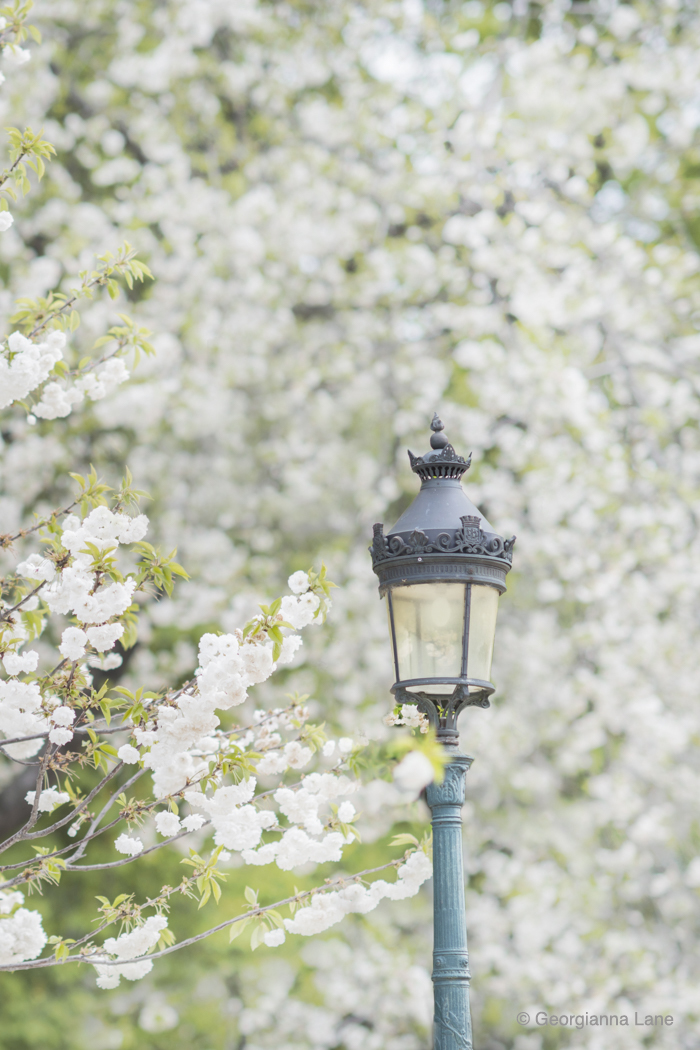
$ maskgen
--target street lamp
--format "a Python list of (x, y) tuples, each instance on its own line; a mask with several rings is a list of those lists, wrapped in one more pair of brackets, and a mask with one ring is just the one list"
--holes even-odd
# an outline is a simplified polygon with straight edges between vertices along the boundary
[(425, 795), (432, 814), (434, 870), (434, 933), (433, 974), (435, 1009), (434, 1050), (472, 1050), (461, 825), (461, 808), (465, 799), (465, 776), (473, 759), (458, 750), (457, 718), (466, 706), (488, 707), (494, 688), (490, 680), (498, 598), (506, 589), (505, 578), (511, 567), (514, 537), (506, 541), (496, 533), (464, 493), (460, 480), (471, 464), (455, 452), (436, 413), (432, 422), (431, 451), (420, 458), (408, 452), (412, 470), (422, 479), (417, 497), (386, 535), (382, 524), (375, 524), (371, 553), (381, 597), (386, 599), (396, 681), (391, 688), (398, 704), (415, 704), (426, 715), (450, 757), (442, 784), (430, 784)]

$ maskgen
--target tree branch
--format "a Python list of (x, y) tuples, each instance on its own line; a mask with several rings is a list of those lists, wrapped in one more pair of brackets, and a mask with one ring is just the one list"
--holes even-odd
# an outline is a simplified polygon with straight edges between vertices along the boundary
[(368, 875), (380, 872), (392, 867), (399, 868), (404, 862), (402, 858), (377, 867), (365, 870), (354, 875), (341, 877), (333, 881), (328, 881), (325, 886), (316, 887), (266, 906), (252, 909), (190, 938), (157, 952), (127, 960), (99, 960), (99, 948), (95, 953), (97, 959), (85, 954), (69, 955), (62, 960), (52, 959), (43, 959), (13, 964), (0, 965), (0, 971), (28, 970), (62, 965), (66, 962), (78, 962), (109, 966), (122, 966), (145, 960), (155, 960), (198, 942), (239, 922), (262, 915), (267, 912), (293, 903), (297, 903), (316, 894), (335, 890), (344, 886), (348, 883), (359, 881)]

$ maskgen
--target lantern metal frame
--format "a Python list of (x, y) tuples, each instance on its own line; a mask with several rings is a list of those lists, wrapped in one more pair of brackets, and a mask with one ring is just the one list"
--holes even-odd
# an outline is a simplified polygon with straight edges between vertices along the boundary
[[(495, 687), (491, 682), (468, 677), (468, 652), (472, 584), (492, 586), (501, 594), (506, 591), (506, 576), (512, 565), (512, 554), (515, 537), (505, 539), (495, 533), (463, 491), (460, 480), (471, 464), (471, 454), (467, 460), (458, 455), (443, 433), (444, 427), (436, 412), (432, 422), (431, 452), (421, 457), (408, 453), (412, 470), (421, 478), (421, 490), (413, 503), (386, 536), (383, 523), (375, 523), (371, 550), (374, 572), (378, 575), (380, 596), (387, 596), (392, 647), (396, 680), (391, 690), (399, 704), (415, 703), (442, 737), (455, 739), (458, 714), (467, 706), (489, 707)], [(459, 676), (412, 679), (401, 679), (397, 646), (392, 595), (392, 588), (438, 582), (465, 584), (465, 611), (463, 627), (461, 672)], [(431, 685), (454, 685), (453, 693), (435, 692)]]

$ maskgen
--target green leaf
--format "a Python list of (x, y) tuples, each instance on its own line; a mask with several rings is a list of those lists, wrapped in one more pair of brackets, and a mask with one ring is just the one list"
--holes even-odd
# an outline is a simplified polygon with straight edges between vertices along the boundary
[(391, 846), (410, 845), (417, 847), (419, 846), (419, 840), (414, 836), (407, 833), (395, 835), (390, 843)]
[(267, 932), (265, 926), (261, 923), (256, 926), (251, 937), (251, 950), (255, 951), (260, 944), (263, 943), (264, 934)]
[(249, 918), (245, 918), (236, 923), (231, 926), (229, 936), (229, 943), (233, 942), (236, 939), (243, 933), (251, 921)]

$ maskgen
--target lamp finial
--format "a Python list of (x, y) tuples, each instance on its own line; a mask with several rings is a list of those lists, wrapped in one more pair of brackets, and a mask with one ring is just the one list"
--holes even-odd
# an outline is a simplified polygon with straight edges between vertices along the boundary
[(447, 438), (442, 431), (444, 431), (444, 424), (435, 411), (430, 427), (433, 432), (431, 436), (430, 443), (432, 449), (436, 450), (444, 448), (448, 446), (449, 442)]

